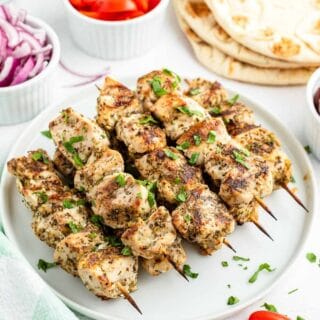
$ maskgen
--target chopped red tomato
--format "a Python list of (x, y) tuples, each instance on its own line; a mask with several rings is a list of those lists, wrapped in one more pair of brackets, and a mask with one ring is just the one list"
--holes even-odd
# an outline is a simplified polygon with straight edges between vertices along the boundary
[(117, 20), (123, 20), (132, 19), (143, 15), (147, 13), (153, 9), (159, 4), (160, 0), (69, 0), (75, 9), (76, 9), (81, 13), (91, 18), (103, 20), (108, 20), (112, 21)]
[(248, 320), (291, 320), (286, 316), (282, 315), (278, 313), (267, 311), (257, 311), (250, 315), (250, 316)]

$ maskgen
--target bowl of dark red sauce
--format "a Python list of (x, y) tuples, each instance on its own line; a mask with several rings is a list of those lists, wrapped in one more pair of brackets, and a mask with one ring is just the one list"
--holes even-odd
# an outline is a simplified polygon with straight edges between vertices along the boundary
[(320, 68), (313, 73), (308, 82), (306, 93), (308, 111), (306, 114), (306, 122), (305, 128), (306, 136), (308, 140), (308, 144), (310, 145), (313, 154), (320, 160)]
[(142, 55), (157, 44), (161, 35), (161, 30), (164, 23), (165, 13), (170, 0), (110, 0), (106, 1), (98, 0), (63, 0), (67, 15), (72, 37), (77, 46), (88, 54), (97, 57), (105, 59), (125, 59)]

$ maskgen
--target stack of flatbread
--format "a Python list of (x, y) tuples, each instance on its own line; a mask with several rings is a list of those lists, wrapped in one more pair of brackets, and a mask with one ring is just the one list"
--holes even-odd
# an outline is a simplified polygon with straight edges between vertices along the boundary
[(180, 26), (191, 44), (197, 58), (201, 63), (214, 72), (222, 76), (236, 80), (258, 84), (273, 85), (290, 85), (305, 84), (316, 67), (320, 65), (320, 0), (173, 0)]

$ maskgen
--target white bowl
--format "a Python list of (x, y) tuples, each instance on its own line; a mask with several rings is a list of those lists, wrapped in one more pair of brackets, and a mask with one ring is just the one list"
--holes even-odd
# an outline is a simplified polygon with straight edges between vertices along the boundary
[(105, 59), (125, 59), (141, 55), (153, 47), (157, 43), (159, 34), (161, 30), (169, 0), (161, 0), (159, 4), (152, 10), (143, 16), (128, 20), (122, 21), (107, 21), (90, 18), (80, 13), (70, 4), (69, 0), (63, 0), (66, 10), (69, 24), (73, 39), (77, 45), (79, 47), (88, 54), (97, 57)]
[(39, 27), (45, 30), (47, 35), (47, 42), (52, 45), (53, 49), (51, 58), (48, 65), (43, 71), (33, 78), (22, 83), (11, 87), (6, 87), (0, 88), (0, 125), (5, 125), (23, 122), (34, 118), (37, 114), (50, 104), (54, 96), (56, 84), (55, 79), (55, 75), (60, 59), (60, 44), (57, 36), (51, 27), (39, 19), (28, 15), (26, 20), (28, 25), (35, 27)]
[(312, 152), (320, 161), (320, 116), (317, 112), (314, 103), (314, 95), (318, 88), (320, 88), (320, 68), (318, 68), (313, 74), (310, 78), (307, 85), (306, 95), (308, 111), (306, 114), (305, 131), (307, 137), (308, 143), (312, 150)]

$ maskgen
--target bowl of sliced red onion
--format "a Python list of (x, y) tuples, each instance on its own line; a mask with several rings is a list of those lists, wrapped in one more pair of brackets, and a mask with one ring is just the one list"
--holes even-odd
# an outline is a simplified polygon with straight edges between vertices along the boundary
[(56, 34), (51, 27), (39, 19), (28, 15), (25, 10), (20, 10), (8, 5), (0, 5), (0, 125), (17, 123), (30, 120), (49, 104), (54, 95), (55, 85), (54, 77), (59, 63), (60, 55), (60, 46), (58, 38)]

